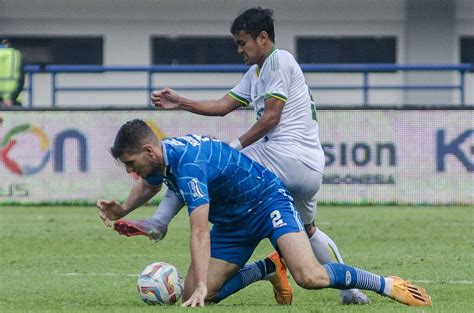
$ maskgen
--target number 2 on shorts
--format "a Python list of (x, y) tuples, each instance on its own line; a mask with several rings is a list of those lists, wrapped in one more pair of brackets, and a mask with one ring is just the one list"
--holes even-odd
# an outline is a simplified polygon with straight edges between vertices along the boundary
[(270, 213), (271, 220), (272, 218), (272, 223), (274, 228), (277, 228), (283, 224), (283, 221), (282, 221), (280, 212), (277, 210), (275, 210)]

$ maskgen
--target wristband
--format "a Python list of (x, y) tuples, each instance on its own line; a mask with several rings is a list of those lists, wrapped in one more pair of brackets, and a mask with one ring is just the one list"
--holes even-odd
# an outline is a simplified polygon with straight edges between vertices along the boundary
[(236, 139), (229, 144), (232, 148), (233, 148), (237, 150), (241, 150), (243, 147), (239, 139)]

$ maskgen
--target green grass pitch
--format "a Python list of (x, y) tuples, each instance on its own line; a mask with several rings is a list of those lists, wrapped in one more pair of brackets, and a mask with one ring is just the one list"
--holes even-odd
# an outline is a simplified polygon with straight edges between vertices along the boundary
[[(103, 226), (94, 207), (22, 206), (0, 206), (0, 312), (166, 312), (187, 310), (178, 306), (152, 307), (142, 302), (136, 290), (136, 275), (148, 264), (155, 261), (165, 261), (175, 265), (184, 276), (189, 260), (189, 224), (186, 212), (181, 212), (172, 224), (165, 240), (157, 244), (144, 237), (126, 238)], [(430, 308), (411, 308), (369, 292), (372, 304), (364, 306), (341, 306), (338, 291), (330, 289), (315, 291), (302, 290), (293, 283), (295, 291), (293, 305), (288, 307), (277, 306), (274, 301), (271, 287), (268, 282), (258, 282), (218, 304), (199, 309), (200, 312), (370, 312), (474, 312), (474, 278), (473, 207), (433, 207), (373, 206), (365, 207), (319, 206), (318, 218), (320, 227), (334, 239), (348, 264), (386, 275), (396, 274), (426, 288), (432, 297), (434, 305)], [(252, 257), (256, 259), (272, 252), (268, 242), (263, 242)], [(148, 207), (135, 211), (130, 217), (144, 217), (152, 214), (154, 208)]]

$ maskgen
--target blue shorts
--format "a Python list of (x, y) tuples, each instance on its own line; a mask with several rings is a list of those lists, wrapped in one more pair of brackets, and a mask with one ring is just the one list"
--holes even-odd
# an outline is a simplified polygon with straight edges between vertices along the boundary
[(257, 207), (245, 222), (238, 225), (214, 225), (210, 233), (211, 247), (211, 257), (224, 260), (231, 263), (236, 264), (242, 268), (250, 258), (258, 244), (265, 238), (269, 238), (274, 247), (278, 252), (277, 239), (281, 236), (287, 233), (300, 232), (304, 230), (302, 221), (297, 210), (294, 208), (292, 203), (286, 195), (279, 195), (267, 204)]

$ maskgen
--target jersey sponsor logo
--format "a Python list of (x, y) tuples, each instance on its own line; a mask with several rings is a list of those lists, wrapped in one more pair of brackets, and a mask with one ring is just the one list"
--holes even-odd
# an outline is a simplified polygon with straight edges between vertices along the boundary
[(192, 198), (194, 200), (205, 197), (205, 195), (203, 191), (200, 188), (198, 180), (195, 178), (192, 179), (192, 180), (188, 182), (188, 186), (191, 192)]

